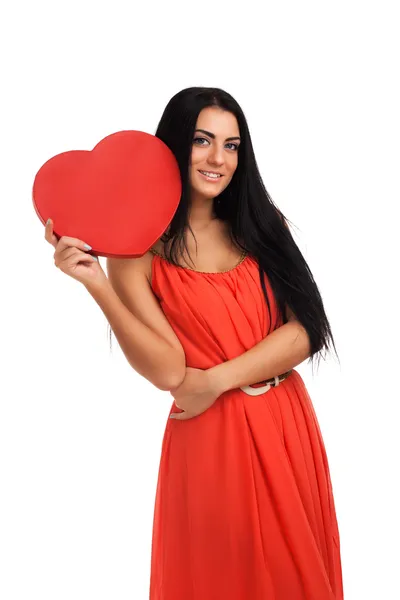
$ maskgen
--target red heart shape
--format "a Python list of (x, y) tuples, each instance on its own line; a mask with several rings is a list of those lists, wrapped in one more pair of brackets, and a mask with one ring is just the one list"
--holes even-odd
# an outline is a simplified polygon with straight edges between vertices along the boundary
[(179, 204), (182, 188), (179, 167), (174, 155), (167, 145), (155, 136), (141, 131), (128, 130), (115, 133), (104, 138), (91, 150), (76, 150), (60, 153), (44, 163), (35, 176), (32, 193), (34, 209), (44, 225), (49, 217), (53, 222), (54, 232), (58, 237), (69, 236), (80, 239), (92, 246), (92, 253), (99, 256), (132, 257), (142, 256), (162, 235), (171, 221)]

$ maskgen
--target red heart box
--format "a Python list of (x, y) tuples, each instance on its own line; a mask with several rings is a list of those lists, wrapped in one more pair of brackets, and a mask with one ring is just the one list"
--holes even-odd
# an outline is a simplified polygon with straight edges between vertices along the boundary
[(115, 133), (104, 138), (91, 150), (76, 150), (60, 153), (44, 163), (35, 176), (32, 193), (33, 204), (36, 212), (44, 225), (49, 217), (52, 221), (56, 237), (69, 236), (80, 239), (93, 247), (91, 253), (99, 256), (127, 258), (141, 256), (160, 238), (170, 223), (179, 205), (182, 189), (179, 167), (174, 155), (167, 145), (155, 136), (141, 131), (128, 130)]

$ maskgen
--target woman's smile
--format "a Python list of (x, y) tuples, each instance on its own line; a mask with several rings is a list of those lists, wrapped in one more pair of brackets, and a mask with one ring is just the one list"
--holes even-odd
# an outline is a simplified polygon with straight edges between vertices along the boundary
[(206, 181), (213, 182), (219, 181), (223, 176), (220, 173), (219, 175), (215, 174), (211, 175), (211, 172), (205, 171), (199, 171), (201, 170), (197, 171), (201, 174), (202, 178), (206, 180)]

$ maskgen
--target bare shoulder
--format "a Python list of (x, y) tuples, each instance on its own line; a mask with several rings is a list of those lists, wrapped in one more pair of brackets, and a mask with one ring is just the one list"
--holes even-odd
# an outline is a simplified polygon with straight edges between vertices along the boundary
[(149, 283), (151, 283), (151, 267), (154, 254), (161, 252), (160, 244), (156, 243), (146, 252), (142, 256), (134, 258), (127, 258), (107, 257), (106, 262), (107, 272), (110, 279), (115, 275), (128, 272), (132, 274), (140, 273), (145, 275)]
[(165, 258), (165, 246), (163, 242), (159, 239), (160, 240), (157, 240), (149, 250), (150, 253), (153, 254), (158, 254)]

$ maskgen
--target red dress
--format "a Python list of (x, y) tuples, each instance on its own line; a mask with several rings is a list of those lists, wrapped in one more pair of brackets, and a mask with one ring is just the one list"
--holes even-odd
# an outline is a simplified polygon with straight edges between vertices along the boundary
[[(150, 600), (342, 600), (343, 593), (339, 534), (327, 457), (322, 436), (309, 394), (299, 373), (294, 369), (286, 380), (261, 395), (251, 396), (239, 388), (226, 391), (205, 413), (185, 421), (168, 419), (162, 445), (154, 514), (151, 563)], [(159, 300), (163, 311), (185, 350), (187, 367), (206, 369), (236, 357), (251, 348), (267, 335), (269, 322), (268, 310), (260, 283), (257, 262), (251, 255), (245, 256), (235, 268), (222, 273), (205, 273), (173, 265), (156, 253), (152, 260), (152, 288)], [(283, 323), (277, 320), (277, 306), (268, 279), (265, 275), (274, 329)], [(171, 412), (181, 412), (172, 401)]]

